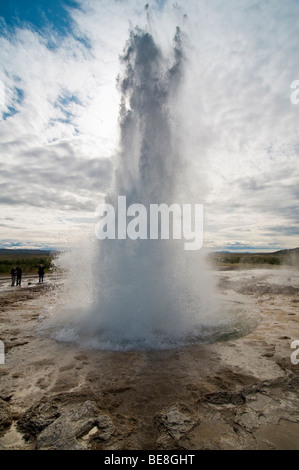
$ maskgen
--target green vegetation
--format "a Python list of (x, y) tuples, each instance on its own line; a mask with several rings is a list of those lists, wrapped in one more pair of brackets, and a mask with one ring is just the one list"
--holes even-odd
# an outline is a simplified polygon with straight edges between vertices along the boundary
[(49, 271), (52, 266), (53, 258), (54, 256), (50, 254), (46, 254), (42, 256), (29, 255), (7, 254), (4, 255), (0, 255), (0, 274), (6, 274), (10, 275), (11, 269), (14, 267), (21, 266), (24, 274), (28, 273), (29, 274), (33, 273), (37, 273), (38, 268), (41, 263), (45, 268), (45, 272)]
[(280, 266), (284, 265), (291, 266), (299, 266), (299, 248), (291, 250), (285, 250), (269, 253), (222, 253), (220, 252), (210, 253), (208, 258), (212, 265), (229, 269), (234, 269), (257, 266), (266, 265)]

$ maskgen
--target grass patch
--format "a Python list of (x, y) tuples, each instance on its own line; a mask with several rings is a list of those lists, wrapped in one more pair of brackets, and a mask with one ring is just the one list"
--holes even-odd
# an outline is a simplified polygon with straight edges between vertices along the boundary
[(262, 265), (275, 266), (299, 266), (299, 249), (295, 249), (293, 250), (284, 250), (272, 253), (209, 253), (208, 258), (211, 264), (218, 267), (222, 267), (234, 269), (252, 267), (261, 267)]
[(40, 256), (29, 254), (24, 254), (20, 255), (16, 253), (0, 255), (0, 274), (10, 274), (13, 267), (21, 266), (24, 274), (37, 273), (38, 268), (41, 263), (45, 268), (45, 272), (48, 272), (53, 266), (54, 254), (47, 254)]

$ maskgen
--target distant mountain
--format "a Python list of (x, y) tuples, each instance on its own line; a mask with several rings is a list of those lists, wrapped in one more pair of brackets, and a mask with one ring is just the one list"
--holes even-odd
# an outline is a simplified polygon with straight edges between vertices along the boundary
[(235, 250), (231, 251), (227, 250), (217, 251), (212, 252), (212, 253), (219, 254), (238, 254), (242, 255), (247, 254), (254, 255), (264, 255), (262, 256), (269, 255), (284, 255), (293, 254), (298, 255), (299, 253), (299, 247), (292, 249), (286, 249), (270, 252), (249, 251), (239, 251)]
[(292, 249), (288, 249), (280, 250), (272, 253), (275, 254), (279, 254), (283, 255), (292, 254), (297, 254), (295, 255), (299, 254), (299, 247)]
[(6, 249), (0, 248), (0, 255), (19, 256), (24, 256), (28, 255), (33, 256), (47, 256), (55, 254), (55, 251), (46, 250), (32, 249)]

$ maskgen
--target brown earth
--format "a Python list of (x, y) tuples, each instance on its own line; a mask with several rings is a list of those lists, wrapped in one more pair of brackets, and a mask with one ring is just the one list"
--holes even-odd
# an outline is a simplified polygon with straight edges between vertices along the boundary
[(3, 280), (0, 302), (0, 339), (5, 343), (5, 364), (0, 365), (0, 449), (137, 449), (165, 450), (184, 449), (188, 450), (211, 449), (299, 449), (299, 365), (291, 363), (291, 342), (299, 339), (299, 271), (294, 268), (227, 272), (217, 272), (219, 292), (225, 298), (242, 298), (242, 302), (255, 303), (259, 317), (258, 326), (244, 337), (214, 344), (201, 344), (163, 351), (133, 351), (123, 352), (84, 350), (75, 345), (56, 342), (52, 339), (38, 335), (36, 327), (45, 305), (54, 303), (60, 287), (49, 281), (43, 285), (25, 285), (21, 288), (10, 288), (8, 280)]

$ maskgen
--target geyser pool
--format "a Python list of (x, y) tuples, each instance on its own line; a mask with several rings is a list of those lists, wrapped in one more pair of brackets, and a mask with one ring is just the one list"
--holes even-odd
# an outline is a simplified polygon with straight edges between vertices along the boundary
[[(61, 298), (55, 312), (44, 326), (57, 340), (78, 342), (82, 346), (117, 350), (176, 347), (196, 342), (208, 342), (235, 329), (231, 320), (220, 311), (216, 298), (213, 278), (206, 268), (203, 251), (186, 251), (183, 247), (184, 240), (130, 240), (97, 240), (94, 235), (89, 256), (84, 259), (81, 248), (79, 269), (72, 270), (76, 261), (76, 251), (61, 258), (71, 260), (70, 284), (66, 286), (67, 295)], [(150, 204), (201, 204), (200, 191), (195, 196), (189, 187), (193, 169), (185, 164), (183, 147), (180, 143), (180, 121), (189, 117), (178, 114), (177, 100), (183, 91), (184, 59), (180, 29), (176, 30), (173, 49), (169, 57), (165, 58), (153, 37), (149, 32), (137, 28), (131, 31), (121, 59), (122, 69), (118, 82), (121, 98), (119, 122), (120, 128), (120, 142), (113, 188), (106, 198), (106, 203), (117, 207), (117, 197), (124, 194), (128, 205), (139, 203), (148, 208)], [(80, 270), (87, 283), (74, 281)]]

